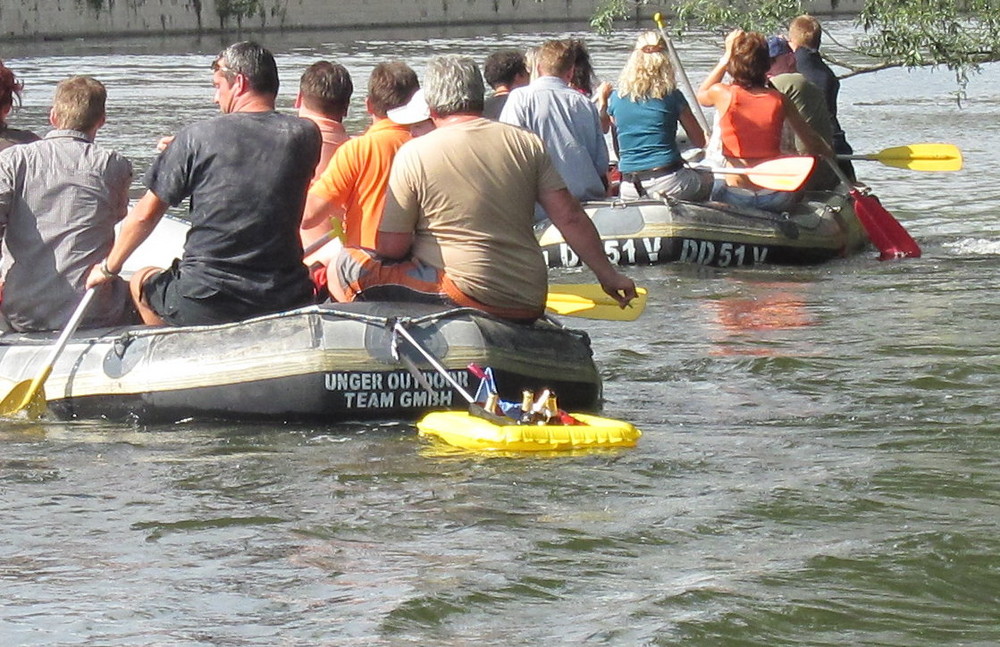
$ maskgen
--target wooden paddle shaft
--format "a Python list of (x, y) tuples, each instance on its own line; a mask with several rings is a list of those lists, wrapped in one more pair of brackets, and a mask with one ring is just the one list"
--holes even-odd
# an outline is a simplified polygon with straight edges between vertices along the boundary
[(694, 108), (693, 113), (696, 119), (703, 130), (706, 138), (710, 135), (711, 129), (701, 106), (697, 100), (697, 95), (687, 75), (684, 67), (670, 37), (669, 37), (664, 28), (662, 14), (656, 13), (653, 18), (657, 25), (659, 31), (666, 44), (670, 60), (675, 69), (676, 74), (688, 94), (691, 104)]

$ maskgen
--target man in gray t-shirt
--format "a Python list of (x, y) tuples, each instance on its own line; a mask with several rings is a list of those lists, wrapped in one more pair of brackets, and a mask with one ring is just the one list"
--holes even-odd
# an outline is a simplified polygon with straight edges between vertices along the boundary
[[(0, 225), (3, 235), (1, 271), (4, 283), (1, 306), (5, 327), (18, 331), (45, 331), (63, 328), (82, 299), (89, 270), (109, 252), (114, 241), (114, 225), (126, 215), (132, 171), (130, 162), (115, 152), (98, 147), (93, 140), (105, 120), (106, 90), (102, 84), (91, 77), (75, 76), (58, 84), (50, 117), (54, 129), (41, 141), (11, 147), (0, 152)], [(85, 328), (138, 323), (125, 282), (119, 279), (100, 288), (82, 323)]]

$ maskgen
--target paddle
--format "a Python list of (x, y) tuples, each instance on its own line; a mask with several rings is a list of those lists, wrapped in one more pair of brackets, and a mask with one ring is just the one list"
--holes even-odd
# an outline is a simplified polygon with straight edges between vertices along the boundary
[(707, 139), (711, 131), (710, 127), (701, 106), (697, 101), (697, 96), (691, 84), (674, 46), (664, 27), (664, 22), (662, 14), (658, 12), (654, 14), (653, 18), (656, 23), (661, 36), (667, 45), (668, 55), (679, 79), (682, 83), (688, 95), (688, 104), (694, 107), (693, 114), (701, 127)]
[(70, 336), (76, 331), (83, 317), (95, 294), (95, 288), (90, 288), (86, 292), (64, 329), (57, 340), (40, 372), (31, 380), (25, 380), (15, 385), (11, 391), (0, 403), (0, 416), (7, 417), (24, 410), (30, 418), (39, 418), (45, 412), (47, 405), (44, 390), (44, 383), (49, 376), (56, 361), (66, 345)]
[(848, 194), (853, 202), (855, 214), (871, 241), (880, 250), (880, 260), (885, 260), (910, 257), (917, 258), (921, 256), (920, 247), (899, 222), (884, 208), (875, 196), (863, 194), (849, 179), (834, 160), (828, 159), (829, 164), (845, 186), (849, 187)]
[(778, 191), (797, 191), (808, 178), (815, 164), (815, 158), (806, 156), (798, 157), (783, 157), (761, 163), (752, 167), (743, 168), (731, 167), (718, 167), (709, 169), (715, 174), (732, 174), (745, 175), (756, 185), (763, 188)]
[(408, 341), (414, 349), (418, 351), (445, 380), (471, 405), (475, 404), (475, 398), (454, 379), (432, 353), (431, 353), (418, 342), (400, 322), (396, 321), (393, 326), (394, 333), (398, 334)]
[(597, 284), (551, 284), (545, 305), (548, 311), (561, 315), (615, 321), (632, 321), (638, 318), (645, 308), (648, 291), (644, 288), (637, 288), (637, 297), (624, 309)]
[(877, 153), (869, 154), (838, 155), (837, 159), (878, 161), (888, 166), (920, 171), (959, 171), (963, 165), (962, 155), (957, 146), (947, 144), (924, 143), (887, 148)]

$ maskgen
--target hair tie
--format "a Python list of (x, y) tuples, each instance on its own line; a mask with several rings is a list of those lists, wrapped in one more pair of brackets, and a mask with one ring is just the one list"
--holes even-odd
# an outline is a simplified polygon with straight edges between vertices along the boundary
[(642, 52), (647, 54), (662, 53), (665, 49), (665, 47), (662, 43), (658, 43), (653, 45), (646, 45), (641, 48)]

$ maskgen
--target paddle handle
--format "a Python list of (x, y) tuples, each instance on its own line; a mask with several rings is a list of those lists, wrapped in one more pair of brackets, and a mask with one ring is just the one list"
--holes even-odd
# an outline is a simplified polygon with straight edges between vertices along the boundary
[(670, 37), (668, 36), (664, 27), (664, 22), (662, 14), (658, 12), (653, 15), (658, 29), (667, 46), (668, 55), (674, 68), (679, 81), (681, 82), (690, 99), (690, 103), (693, 107), (693, 113), (697, 121), (703, 130), (706, 137), (710, 136), (711, 130), (701, 106), (697, 100), (697, 95), (687, 75), (684, 67)]
[(50, 375), (56, 361), (70, 338), (77, 329), (96, 292), (96, 288), (92, 287), (87, 290), (79, 304), (71, 316), (67, 324), (61, 333), (46, 359), (42, 368), (37, 375), (33, 378), (23, 399), (24, 404), (30, 402), (40, 390)]
[(75, 333), (93, 298), (97, 289), (93, 287), (88, 289), (58, 338), (45, 363), (46, 377), (67, 343), (70, 337)]
[(393, 325), (393, 330), (408, 341), (414, 349), (424, 356), (427, 360), (446, 380), (456, 391), (458, 391), (469, 404), (475, 404), (475, 398), (458, 383), (447, 371), (430, 352), (425, 349), (398, 321)]

